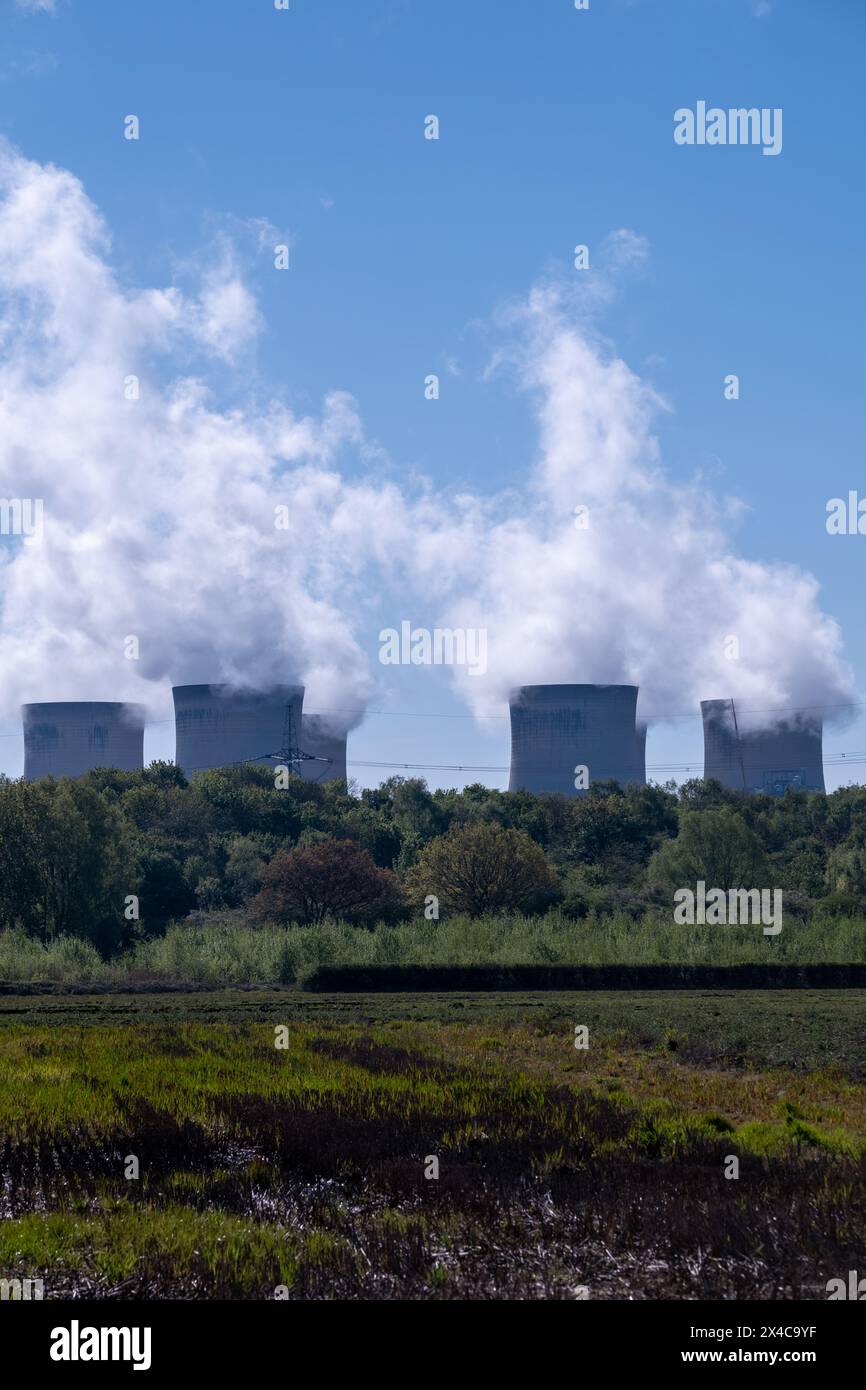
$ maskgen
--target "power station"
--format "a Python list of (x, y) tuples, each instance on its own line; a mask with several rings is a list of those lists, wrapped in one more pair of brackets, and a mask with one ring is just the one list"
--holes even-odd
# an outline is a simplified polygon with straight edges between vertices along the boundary
[[(612, 779), (623, 785), (645, 782), (644, 730), (639, 731), (636, 722), (637, 686), (625, 685), (558, 684), (519, 687), (509, 699), (511, 730), (511, 759), (509, 789), (576, 796), (586, 792), (593, 784)], [(581, 768), (587, 769), (586, 780), (581, 776)]]
[(303, 685), (278, 686), (265, 692), (238, 689), (224, 685), (187, 685), (173, 688), (176, 738), (175, 762), (187, 776), (198, 771), (240, 764), (290, 765), (296, 772), (302, 724)]
[(704, 777), (717, 780), (724, 786), (738, 791), (782, 795), (788, 787), (824, 792), (825, 788), (823, 769), (822, 720), (815, 717), (784, 722), (759, 730), (740, 728), (735, 700), (701, 701), (704, 739)]
[(30, 781), (46, 777), (78, 777), (95, 768), (110, 767), (125, 771), (134, 771), (143, 767), (144, 707), (117, 702), (47, 702), (22, 705), (24, 744), (24, 779)]
[[(547, 684), (519, 687), (510, 695), (511, 757), (508, 789), (577, 796), (610, 779), (623, 786), (646, 784), (646, 724), (636, 722), (638, 687), (631, 685)], [(174, 686), (176, 763), (187, 775), (211, 769), (248, 764), (285, 766), (308, 782), (347, 780), (347, 739), (322, 715), (303, 715), (304, 686), (282, 684), (263, 692), (220, 684)], [(798, 715), (756, 730), (753, 715), (740, 716), (734, 699), (701, 701), (704, 742), (704, 776), (738, 792), (781, 795), (790, 787), (823, 792), (823, 721), (819, 715)], [(24, 779), (76, 777), (101, 766), (133, 771), (143, 767), (144, 708), (137, 704), (83, 701), (23, 704)]]

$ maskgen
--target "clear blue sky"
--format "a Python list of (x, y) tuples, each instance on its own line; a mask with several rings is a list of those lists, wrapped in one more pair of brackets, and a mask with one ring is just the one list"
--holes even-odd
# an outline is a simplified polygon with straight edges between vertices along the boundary
[[(586, 13), (563, 0), (297, 0), (277, 14), (271, 0), (57, 0), (55, 14), (0, 0), (0, 128), (29, 158), (61, 164), (79, 176), (113, 231), (115, 265), (130, 284), (167, 284), (180, 260), (200, 254), (216, 218), (265, 218), (292, 236), (292, 275), (253, 277), (267, 325), (258, 360), (263, 379), (304, 410), (334, 387), (354, 393), (368, 428), (394, 458), (445, 485), (519, 486), (535, 444), (526, 402), (482, 374), (487, 345), (474, 325), (549, 269), (568, 266), (575, 242), (598, 244), (612, 228), (627, 227), (649, 239), (650, 268), (612, 308), (603, 325), (621, 355), (660, 388), (674, 408), (660, 426), (665, 464), (676, 477), (712, 465), (719, 485), (748, 503), (737, 541), (745, 557), (798, 562), (819, 576), (823, 606), (840, 620), (861, 688), (866, 655), (862, 606), (866, 538), (826, 535), (826, 499), (866, 487), (864, 459), (864, 196), (866, 4), (859, 0), (594, 0)], [(505, 764), (507, 723), (484, 737), (469, 718), (371, 718), (353, 739), (349, 758)], [(756, 150), (680, 150), (672, 140), (673, 111), (702, 97), (721, 106), (782, 107), (784, 152), (771, 160)], [(701, 761), (698, 719), (650, 737), (648, 763)], [(417, 688), (395, 689), (390, 707), (462, 714), (444, 679), (419, 700)], [(417, 385), (451, 358), (462, 364), (432, 413)], [(866, 720), (826, 738), (828, 751), (866, 749)], [(121, 121), (132, 111), (142, 118), (142, 140), (132, 148), (118, 136)], [(728, 371), (741, 376), (742, 400), (726, 403), (719, 383)], [(438, 145), (419, 139), (428, 112), (443, 123)], [(3, 766), (15, 772), (21, 756), (4, 737)], [(430, 781), (460, 784), (460, 776), (430, 774)], [(151, 754), (171, 750), (151, 739)]]

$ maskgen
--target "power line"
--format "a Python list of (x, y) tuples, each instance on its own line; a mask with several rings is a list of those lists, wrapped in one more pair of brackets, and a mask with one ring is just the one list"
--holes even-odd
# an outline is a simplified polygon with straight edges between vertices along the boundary
[[(394, 771), (444, 771), (488, 773), (508, 773), (511, 765), (423, 764), (404, 761), (399, 762), (381, 761), (347, 760), (347, 767), (386, 769)], [(698, 775), (698, 767), (703, 771), (703, 759), (699, 758), (687, 763), (647, 764), (645, 770), (647, 774), (655, 772), (682, 773)], [(866, 763), (866, 751), (860, 752), (826, 754), (822, 760), (825, 767), (861, 766)], [(274, 766), (271, 759), (248, 759), (238, 762), (208, 764), (185, 768), (187, 772), (216, 771), (245, 766)], [(323, 768), (321, 776), (302, 780), (321, 784), (327, 770)], [(731, 763), (721, 764), (715, 766), (729, 769), (739, 765)], [(765, 769), (768, 774), (787, 771), (789, 769)], [(331, 759), (313, 759), (331, 763)]]
[[(347, 767), (358, 767), (410, 771), (445, 771), (491, 773), (509, 772), (509, 765), (448, 764), (420, 763), (407, 761), (363, 760), (347, 760)], [(315, 711), (310, 714), (346, 714), (368, 717), (403, 717), (435, 719), (482, 719), (507, 723), (509, 715), (476, 716), (471, 713), (443, 713), (428, 711), (398, 711), (331, 708)], [(864, 704), (852, 702), (847, 704), (792, 706), (740, 709), (741, 714), (788, 714), (816, 711), (866, 708)], [(826, 752), (823, 756), (823, 764), (828, 767), (859, 766), (866, 762), (866, 750)], [(646, 765), (646, 772), (690, 773), (693, 769), (704, 765), (703, 756), (688, 762)], [(701, 712), (641, 715), (641, 722), (660, 721), (685, 718), (701, 718)], [(175, 724), (173, 719), (147, 721), (145, 727), (150, 728)], [(217, 763), (187, 769), (191, 771), (219, 770), (227, 764)], [(23, 738), (23, 730), (0, 733), (0, 738)], [(739, 764), (716, 764), (733, 768)], [(258, 760), (243, 760), (248, 763)]]
[[(364, 717), (378, 716), (385, 717), (402, 717), (483, 720), (487, 721), (508, 722), (511, 715), (478, 715), (470, 712), (448, 713), (431, 712), (352, 709), (335, 708), (315, 711), (319, 714), (348, 714)], [(745, 707), (738, 705), (739, 714), (801, 713), (819, 711), (853, 709), (866, 709), (866, 702), (848, 702), (837, 704), (818, 704), (795, 706), (759, 707)], [(703, 719), (699, 708), (688, 712), (666, 713), (650, 713), (638, 712), (639, 723), (677, 719)]]
[[(510, 715), (479, 715), (469, 712), (445, 713), (434, 711), (397, 711), (342, 707), (333, 707), (308, 712), (310, 716), (333, 714), (351, 715), (360, 718), (384, 717), (389, 718), (403, 717), (425, 719), (470, 720), (474, 722), (509, 722)], [(796, 706), (756, 707), (737, 706), (740, 714), (794, 714), (799, 713), (866, 709), (866, 702), (847, 702), (836, 704), (817, 704)], [(685, 712), (665, 713), (639, 713), (640, 724), (681, 719), (702, 719), (701, 710)], [(144, 728), (153, 728), (175, 724), (174, 718), (156, 720), (147, 720)], [(20, 730), (0, 734), (0, 738), (24, 737)]]
[[(436, 711), (397, 711), (377, 709), (335, 707), (310, 711), (310, 716), (333, 714), (351, 715), (360, 718), (381, 717), (390, 718), (395, 717), (502, 722), (509, 723), (510, 715), (475, 714), (471, 712), (443, 713)], [(817, 704), (796, 706), (756, 707), (737, 706), (740, 714), (788, 714), (851, 709), (866, 709), (866, 702), (848, 702), (837, 704)], [(639, 724), (677, 719), (703, 719), (699, 708), (688, 712), (666, 713), (639, 713)], [(174, 723), (172, 720), (147, 721), (149, 725)]]

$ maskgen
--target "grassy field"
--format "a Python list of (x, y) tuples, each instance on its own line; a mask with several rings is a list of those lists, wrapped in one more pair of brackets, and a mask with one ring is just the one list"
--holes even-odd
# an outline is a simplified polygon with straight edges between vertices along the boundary
[[(866, 1266), (866, 1099), (863, 1047), (866, 997), (859, 992), (745, 994), (310, 997), (290, 991), (231, 991), (215, 994), (0, 999), (0, 1278), (43, 1276), (46, 1294), (110, 1297), (345, 1298), (574, 1298), (584, 1286), (592, 1298), (822, 1298), (828, 1280)], [(589, 1026), (589, 1049), (573, 1047), (577, 1024)], [(288, 1024), (286, 1049), (275, 1047), (275, 1026)], [(730, 1155), (739, 1157), (739, 1178), (723, 1176)], [(439, 1161), (439, 1179), (424, 1176), (433, 1156)], [(125, 1177), (131, 1155), (137, 1157), (139, 1177)]]
[(838, 1066), (866, 1080), (866, 994), (862, 991), (743, 991), (557, 992), (461, 994), (306, 994), (291, 990), (248, 989), (198, 993), (0, 996), (0, 1030), (15, 1024), (95, 1026), (117, 1024), (205, 1022), (254, 1023), (380, 1024), (394, 1022), (489, 1024), (497, 1030), (524, 1024), (533, 1032), (558, 1038), (573, 1034), (575, 1023), (590, 1026), (593, 1040), (649, 1053), (657, 1049), (678, 1053), (679, 1059), (726, 1068), (786, 1068), (796, 1071)]

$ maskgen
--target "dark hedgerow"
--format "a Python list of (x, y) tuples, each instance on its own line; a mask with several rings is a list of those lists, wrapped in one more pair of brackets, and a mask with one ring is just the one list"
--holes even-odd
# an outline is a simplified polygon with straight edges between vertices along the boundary
[(354, 992), (583, 990), (808, 989), (866, 989), (866, 965), (846, 964), (747, 964), (726, 966), (662, 965), (499, 965), (453, 966), (421, 965), (321, 966), (306, 979), (305, 988), (313, 992)]

